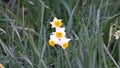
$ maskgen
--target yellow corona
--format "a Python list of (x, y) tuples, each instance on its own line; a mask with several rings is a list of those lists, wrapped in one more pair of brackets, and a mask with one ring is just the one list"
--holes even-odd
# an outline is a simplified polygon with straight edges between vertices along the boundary
[(53, 40), (49, 40), (49, 45), (51, 46), (55, 46), (55, 42)]

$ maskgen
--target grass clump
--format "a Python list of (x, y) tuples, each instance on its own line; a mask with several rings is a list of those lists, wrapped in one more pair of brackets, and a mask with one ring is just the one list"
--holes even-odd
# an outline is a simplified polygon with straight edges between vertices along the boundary
[[(119, 68), (120, 66), (120, 39), (116, 39), (114, 35), (116, 31), (120, 30), (120, 0), (102, 0), (98, 1), (92, 0), (84, 0), (86, 1), (80, 0), (31, 0), (0, 0), (0, 63), (6, 68)], [(65, 49), (62, 49), (59, 45), (55, 45), (54, 47), (49, 46), (48, 42), (50, 38), (51, 32), (55, 31), (51, 27), (50, 23), (53, 19), (55, 17), (59, 18), (57, 19), (62, 19), (62, 25), (67, 29), (65, 30), (67, 37), (71, 38), (69, 45), (69, 47)]]

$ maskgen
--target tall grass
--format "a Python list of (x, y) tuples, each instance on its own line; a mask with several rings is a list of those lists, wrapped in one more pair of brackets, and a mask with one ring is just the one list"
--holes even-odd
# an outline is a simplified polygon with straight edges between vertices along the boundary
[[(4, 32), (0, 30), (0, 63), (2, 63), (5, 67), (6, 68), (120, 68), (120, 39), (116, 40), (114, 36), (113, 35), (115, 31), (119, 29), (118, 26), (120, 26), (120, 0), (0, 0), (0, 29), (4, 30), (6, 32)], [(52, 31), (50, 23), (49, 22), (55, 17), (56, 17), (63, 20), (63, 26), (65, 26), (66, 30), (67, 36), (72, 39), (69, 44), (69, 47), (65, 50), (60, 47), (56, 45), (55, 47), (50, 47), (48, 43), (49, 37)]]

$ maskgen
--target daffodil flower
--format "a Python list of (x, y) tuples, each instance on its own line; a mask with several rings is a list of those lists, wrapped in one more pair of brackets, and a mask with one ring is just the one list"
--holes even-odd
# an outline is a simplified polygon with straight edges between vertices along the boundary
[(58, 37), (57, 39), (55, 35), (50, 35), (49, 45), (51, 46), (55, 46), (55, 45), (58, 41)]
[(55, 44), (61, 45), (60, 46), (64, 49), (66, 49), (68, 47), (68, 43), (71, 39), (64, 37), (63, 37), (60, 39), (58, 39), (55, 35), (51, 35), (50, 37), (49, 44), (51, 46), (55, 46)]
[(114, 35), (116, 39), (119, 39), (120, 37), (120, 30), (119, 30), (117, 31), (116, 31)]
[(71, 39), (64, 37), (63, 37), (58, 41), (60, 42), (56, 44), (58, 44), (64, 49), (65, 49), (69, 46), (68, 43)]
[(58, 19), (55, 17), (52, 22), (49, 23), (52, 25), (52, 28), (60, 28), (62, 25), (62, 19)]
[(52, 22), (49, 23), (52, 25), (52, 28), (55, 28), (55, 32), (53, 32), (50, 36), (49, 45), (51, 46), (55, 46), (55, 44), (61, 45), (60, 46), (64, 49), (65, 49), (69, 46), (68, 43), (71, 39), (67, 38), (66, 38), (65, 34), (66, 36), (65, 29), (65, 28), (60, 26), (62, 26), (62, 20), (60, 19), (58, 19), (55, 17)]
[(59, 39), (65, 36), (66, 35), (65, 30), (65, 28), (64, 27), (60, 28), (57, 28), (55, 33), (54, 31), (53, 33), (56, 37), (57, 38)]

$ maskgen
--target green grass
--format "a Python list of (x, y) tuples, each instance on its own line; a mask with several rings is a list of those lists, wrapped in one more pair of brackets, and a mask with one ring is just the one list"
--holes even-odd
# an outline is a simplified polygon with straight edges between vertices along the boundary
[[(0, 0), (0, 64), (1, 62), (5, 67), (6, 68), (119, 68), (120, 66), (120, 39), (116, 40), (114, 36), (113, 35), (115, 31), (120, 29), (120, 0), (6, 0), (7, 2), (4, 0)], [(67, 36), (72, 39), (69, 44), (69, 47), (65, 50), (58, 46), (53, 47), (49, 46), (48, 42), (50, 34), (54, 31), (51, 27), (50, 23), (54, 17), (56, 17), (63, 20), (63, 26), (65, 26), (66, 30)], [(2, 32), (3, 29), (6, 33)]]

